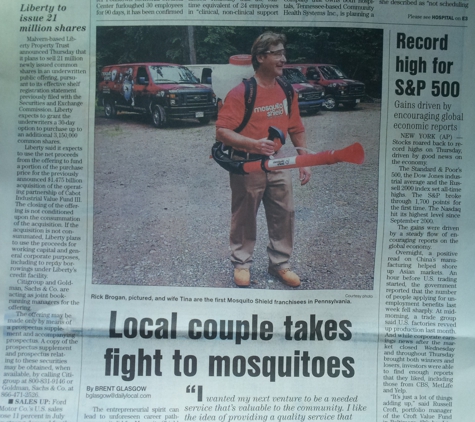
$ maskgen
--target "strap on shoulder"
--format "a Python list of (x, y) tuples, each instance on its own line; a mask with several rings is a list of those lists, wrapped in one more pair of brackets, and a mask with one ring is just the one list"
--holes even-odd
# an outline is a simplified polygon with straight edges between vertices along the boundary
[(294, 91), (292, 86), (291, 83), (284, 78), (280, 77), (275, 78), (279, 84), (284, 92), (286, 96), (287, 99), (288, 113), (289, 118), (291, 114), (291, 108), (294, 96)]
[(236, 133), (240, 133), (245, 127), (249, 121), (251, 117), (253, 111), (256, 98), (257, 82), (253, 76), (251, 78), (243, 80), (243, 83), (245, 87), (244, 100), (245, 107), (245, 111), (243, 119), (240, 125), (234, 130)]

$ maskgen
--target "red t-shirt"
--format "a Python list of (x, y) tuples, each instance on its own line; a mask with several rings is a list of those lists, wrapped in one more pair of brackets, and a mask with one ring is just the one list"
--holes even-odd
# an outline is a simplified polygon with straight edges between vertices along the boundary
[[(269, 126), (274, 126), (283, 131), (284, 135), (301, 133), (305, 130), (300, 117), (297, 95), (294, 95), (293, 102), (291, 108), (291, 115), (289, 119), (288, 112), (287, 101), (285, 93), (277, 82), (272, 88), (264, 88), (258, 85), (254, 109), (250, 119), (248, 123), (240, 133), (244, 136), (254, 139), (258, 139), (267, 138)], [(245, 111), (244, 101), (245, 87), (243, 82), (230, 91), (227, 95), (224, 104), (219, 113), (216, 125), (217, 128), (224, 128), (234, 130), (240, 125), (243, 119)]]

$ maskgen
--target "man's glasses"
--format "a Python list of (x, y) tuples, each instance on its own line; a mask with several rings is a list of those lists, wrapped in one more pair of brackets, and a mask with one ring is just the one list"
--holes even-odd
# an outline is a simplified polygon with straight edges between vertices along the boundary
[(287, 55), (287, 53), (285, 49), (282, 49), (278, 50), (268, 50), (262, 53), (265, 54), (270, 54), (274, 56), (275, 57), (279, 57), (279, 58), (283, 57)]

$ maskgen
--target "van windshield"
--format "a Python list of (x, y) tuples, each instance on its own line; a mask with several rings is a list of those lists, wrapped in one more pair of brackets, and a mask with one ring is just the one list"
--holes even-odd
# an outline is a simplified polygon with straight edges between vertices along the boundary
[(341, 69), (336, 66), (319, 66), (318, 68), (324, 77), (324, 78), (328, 80), (333, 79), (346, 79), (347, 77), (341, 70)]
[(292, 68), (284, 68), (283, 72), (283, 76), (292, 84), (301, 83), (308, 83), (307, 79), (305, 77), (300, 70)]
[(149, 67), (150, 73), (153, 81), (157, 84), (164, 83), (173, 83), (182, 84), (180, 83), (198, 84), (199, 82), (197, 78), (185, 67), (171, 66), (164, 65), (162, 66), (154, 65)]

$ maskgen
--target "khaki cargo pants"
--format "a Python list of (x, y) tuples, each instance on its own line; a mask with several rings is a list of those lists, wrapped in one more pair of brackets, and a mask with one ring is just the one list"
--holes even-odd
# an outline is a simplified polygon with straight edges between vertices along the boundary
[(290, 268), (289, 261), (293, 247), (294, 225), (294, 208), (292, 188), (292, 179), (290, 170), (282, 170), (267, 173), (259, 172), (242, 175), (230, 174), (230, 183), (232, 194), (232, 216), (230, 236), (231, 260), (235, 268), (249, 268), (253, 260), (252, 257), (256, 240), (256, 217), (261, 201), (264, 205), (268, 228), (269, 240), (267, 251), (269, 258), (269, 266), (277, 269)]

